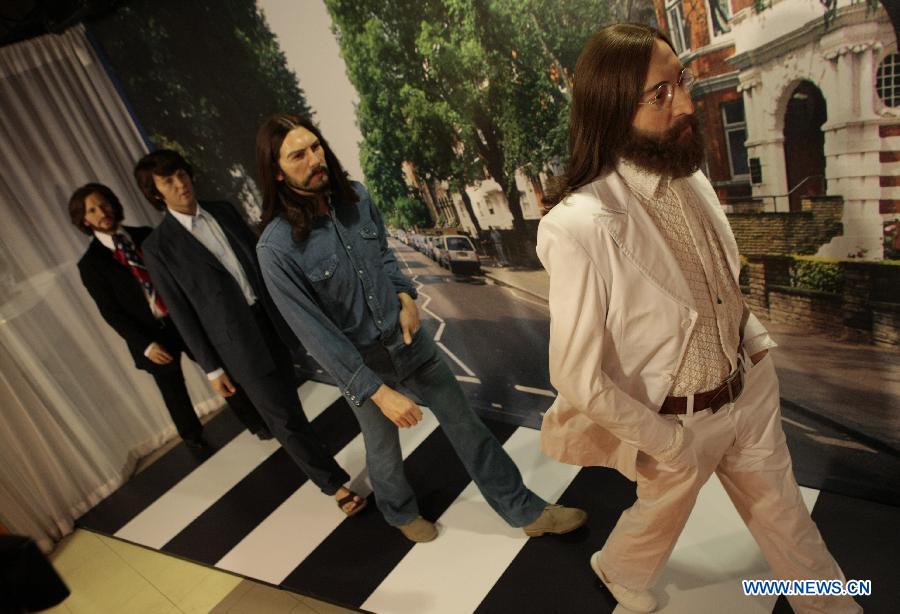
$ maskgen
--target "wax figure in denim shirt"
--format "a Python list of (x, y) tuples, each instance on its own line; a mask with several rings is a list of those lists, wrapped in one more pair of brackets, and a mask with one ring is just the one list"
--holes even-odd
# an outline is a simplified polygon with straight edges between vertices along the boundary
[[(292, 357), (283, 340), (286, 327), (272, 307), (266, 309), (269, 298), (260, 276), (255, 251), (255, 236), (233, 206), (226, 202), (198, 202), (194, 193), (191, 167), (177, 151), (161, 150), (147, 155), (136, 164), (135, 178), (149, 203), (167, 212), (163, 220), (144, 243), (145, 262), (188, 346), (215, 388), (233, 407), (253, 412), (259, 422), (256, 430), (269, 439), (273, 434), (285, 450), (322, 492), (334, 496), (344, 514), (354, 515), (364, 508), (367, 502), (343, 486), (349, 479), (310, 425), (299, 401)], [(258, 410), (265, 423), (254, 412)]]
[(398, 428), (412, 428), (423, 418), (419, 406), (396, 389), (401, 385), (413, 392), (433, 411), (462, 462), (493, 509), (510, 525), (523, 528), (526, 534), (565, 533), (583, 525), (587, 515), (581, 510), (548, 504), (525, 487), (518, 469), (468, 404), (459, 384), (440, 356), (432, 339), (420, 330), (415, 288), (399, 269), (393, 253), (387, 246), (385, 229), (379, 212), (362, 185), (350, 182), (317, 129), (311, 123), (296, 116), (278, 115), (268, 118), (257, 134), (257, 156), (264, 197), (263, 230), (257, 248), (264, 279), (278, 308), (304, 346), (336, 380), (359, 421), (365, 441), (368, 469), (379, 508), (389, 524), (398, 527), (411, 541), (430, 541), (438, 535), (434, 525), (420, 516), (415, 496), (404, 474)]
[(122, 204), (110, 188), (98, 183), (89, 183), (77, 189), (70, 198), (68, 208), (71, 221), (79, 231), (94, 238), (77, 265), (84, 286), (96, 304), (104, 320), (125, 340), (137, 368), (149, 373), (154, 379), (180, 436), (191, 449), (198, 450), (208, 447), (202, 435), (203, 427), (195, 412), (186, 387), (180, 359), (186, 348), (168, 313), (166, 305), (157, 291), (144, 266), (141, 246), (153, 229), (145, 226), (136, 227), (123, 225), (124, 216)]
[[(736, 242), (712, 186), (699, 170), (704, 151), (689, 91), (694, 78), (661, 33), (645, 25), (621, 24), (598, 31), (582, 51), (575, 70), (571, 117), (569, 166), (559, 185), (549, 191), (545, 203), (552, 207), (539, 225), (537, 251), (550, 276), (550, 376), (560, 394), (542, 421), (542, 447), (547, 454), (570, 464), (612, 466), (637, 483), (637, 502), (623, 513), (601, 550), (591, 557), (591, 566), (619, 603), (633, 611), (650, 612), (657, 606), (650, 589), (659, 578), (704, 483), (714, 471), (778, 577), (788, 579), (843, 579), (842, 572), (828, 551), (800, 496), (780, 420), (778, 382), (768, 349), (775, 345), (744, 303), (737, 280), (739, 260)], [(857, 612), (860, 608), (848, 597), (790, 597), (796, 612)]]

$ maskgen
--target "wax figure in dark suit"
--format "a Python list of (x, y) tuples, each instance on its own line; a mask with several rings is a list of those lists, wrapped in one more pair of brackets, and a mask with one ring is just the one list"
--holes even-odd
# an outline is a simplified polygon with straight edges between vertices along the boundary
[(342, 486), (350, 477), (336, 462), (310, 425), (299, 403), (292, 358), (283, 340), (287, 328), (274, 309), (265, 309), (271, 303), (261, 279), (255, 252), (256, 237), (232, 205), (225, 202), (198, 202), (193, 191), (191, 167), (177, 152), (161, 149), (144, 157), (136, 165), (135, 176), (142, 191), (150, 203), (167, 210), (165, 218), (143, 244), (147, 265), (187, 344), (217, 390), (225, 397), (246, 395), (263, 416), (276, 438), (308, 476), (326, 494), (335, 495), (342, 510), (351, 516), (365, 507), (365, 501)]
[(126, 341), (136, 367), (153, 375), (180, 437), (192, 448), (203, 448), (206, 444), (202, 437), (202, 425), (197, 417), (187, 391), (180, 363), (181, 354), (185, 349), (182, 339), (167, 313), (165, 305), (150, 282), (146, 286), (128, 263), (126, 254), (130, 240), (137, 261), (131, 263), (140, 268), (141, 245), (152, 228), (123, 226), (123, 207), (115, 195), (106, 185), (90, 183), (73, 192), (68, 205), (71, 221), (78, 230), (94, 238), (77, 265), (83, 284), (98, 307), (103, 319)]

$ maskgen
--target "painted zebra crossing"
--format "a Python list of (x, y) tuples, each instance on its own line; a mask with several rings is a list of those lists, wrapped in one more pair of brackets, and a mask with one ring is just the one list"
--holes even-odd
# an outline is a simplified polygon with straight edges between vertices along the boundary
[[(591, 516), (585, 528), (566, 536), (527, 539), (521, 531), (508, 527), (493, 513), (467, 475), (433, 416), (426, 411), (424, 421), (415, 428), (400, 430), (406, 470), (425, 517), (436, 520), (441, 532), (437, 541), (414, 545), (385, 523), (371, 499), (369, 511), (347, 520), (331, 498), (321, 493), (274, 442), (261, 442), (244, 432), (228, 411), (218, 415), (206, 429), (214, 450), (200, 459), (178, 446), (80, 519), (80, 526), (298, 592), (362, 610), (381, 613), (538, 612), (621, 612), (593, 575), (586, 561), (603, 542), (621, 512), (634, 501), (634, 486), (612, 470), (564, 466), (540, 455), (536, 430), (488, 421), (487, 425), (515, 461), (529, 487), (545, 499), (586, 508)], [(705, 486), (658, 589), (663, 612), (779, 612), (774, 598), (746, 597), (740, 592), (740, 579), (769, 577), (765, 561), (715, 478)], [(307, 416), (351, 476), (357, 493), (369, 494), (362, 436), (349, 408), (334, 387), (309, 381), (299, 391)], [(830, 521), (831, 532), (845, 520), (820, 506), (829, 495), (803, 488), (805, 501), (819, 522)], [(883, 522), (897, 518), (882, 509), (867, 510)], [(899, 549), (887, 539), (884, 556), (896, 557)], [(832, 549), (849, 577), (854, 577), (840, 553)]]

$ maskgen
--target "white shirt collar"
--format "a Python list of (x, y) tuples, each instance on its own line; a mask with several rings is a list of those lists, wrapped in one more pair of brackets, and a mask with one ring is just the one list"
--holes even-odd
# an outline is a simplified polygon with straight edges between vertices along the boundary
[(661, 193), (668, 189), (671, 179), (667, 177), (642, 168), (627, 160), (620, 158), (616, 166), (616, 170), (631, 190), (646, 200), (650, 200), (659, 197)]
[[(112, 251), (115, 251), (116, 247), (113, 239), (113, 235), (96, 231), (94, 231), (94, 236), (106, 247)], [(115, 234), (123, 234), (130, 237), (126, 231), (121, 227), (119, 227)]]
[(190, 232), (193, 233), (193, 229), (196, 218), (202, 214), (203, 210), (198, 202), (194, 216), (178, 212), (168, 207), (168, 213), (170, 214)]

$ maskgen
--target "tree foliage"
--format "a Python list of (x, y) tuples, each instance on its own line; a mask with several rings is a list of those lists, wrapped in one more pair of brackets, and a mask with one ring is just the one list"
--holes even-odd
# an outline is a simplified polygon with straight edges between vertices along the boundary
[(536, 176), (548, 160), (560, 157), (566, 149), (569, 83), (577, 56), (589, 36), (613, 17), (610, 4), (587, 0), (326, 0), (350, 77), (359, 94), (358, 120), (363, 137), (362, 163), (370, 189), (388, 211), (408, 193), (401, 170), (403, 161), (412, 162), (420, 178), (428, 182), (447, 181), (454, 191), (490, 175), (506, 193), (517, 231), (525, 228), (514, 174), (517, 168)]
[(250, 179), (255, 173), (255, 130), (265, 115), (282, 110), (309, 117), (312, 113), (293, 73), (288, 68), (282, 51), (253, 0), (197, 0), (185, 3), (168, 0), (134, 0), (89, 23), (129, 102), (154, 147), (170, 147), (183, 153), (195, 166), (199, 193), (248, 203), (254, 201), (255, 185)]

